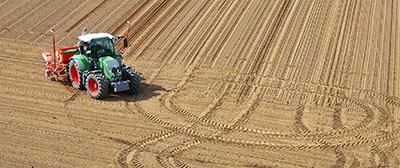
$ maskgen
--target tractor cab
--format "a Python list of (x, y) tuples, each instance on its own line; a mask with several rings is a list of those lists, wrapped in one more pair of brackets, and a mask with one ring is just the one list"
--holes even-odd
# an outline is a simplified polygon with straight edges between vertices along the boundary
[(94, 57), (110, 56), (116, 55), (115, 54), (114, 43), (108, 38), (96, 38), (98, 39), (93, 39), (90, 45), (89, 44), (89, 48), (91, 51), (91, 56)]
[(102, 57), (107, 56), (115, 57), (116, 53), (114, 47), (114, 43), (108, 38), (96, 38), (98, 39), (93, 39), (89, 44), (86, 50), (86, 54), (90, 59), (97, 60)]
[(79, 35), (79, 40), (78, 45), (80, 48), (81, 54), (83, 54), (91, 58), (97, 59), (98, 58), (104, 56), (111, 56), (115, 55), (115, 51), (114, 42), (115, 37), (107, 33), (96, 33), (94, 34), (87, 34), (80, 36)]

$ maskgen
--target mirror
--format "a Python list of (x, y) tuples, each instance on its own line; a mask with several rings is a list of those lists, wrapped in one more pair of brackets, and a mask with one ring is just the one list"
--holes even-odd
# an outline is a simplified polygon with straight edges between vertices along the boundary
[(79, 46), (80, 54), (85, 54), (84, 50), (84, 46), (82, 45)]
[(128, 41), (125, 37), (123, 41), (124, 42), (124, 46), (125, 48), (128, 47)]

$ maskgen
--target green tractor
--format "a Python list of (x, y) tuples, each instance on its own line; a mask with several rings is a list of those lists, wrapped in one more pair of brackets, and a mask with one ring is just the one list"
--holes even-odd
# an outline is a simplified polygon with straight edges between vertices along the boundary
[[(108, 96), (109, 92), (118, 92), (125, 91), (131, 94), (136, 94), (141, 87), (140, 81), (141, 79), (138, 72), (130, 67), (125, 66), (122, 62), (120, 53), (115, 51), (114, 42), (115, 37), (107, 33), (97, 33), (95, 34), (88, 34), (80, 36), (78, 44), (79, 48), (77, 53), (70, 58), (68, 69), (68, 75), (74, 88), (81, 89), (86, 89), (90, 96), (95, 99), (101, 99)], [(127, 42), (124, 38), (124, 47), (127, 47)]]
[[(71, 83), (74, 88), (84, 90), (85, 88), (90, 96), (95, 99), (102, 99), (109, 96), (109, 93), (125, 92), (129, 94), (137, 94), (141, 87), (141, 78), (138, 72), (134, 69), (125, 65), (121, 60), (123, 51), (128, 45), (127, 39), (129, 28), (125, 36), (113, 36), (108, 33), (99, 33), (87, 34), (85, 29), (81, 36), (78, 37), (79, 40), (76, 46), (65, 48), (61, 48), (56, 51), (55, 49), (54, 34), (53, 37), (53, 47), (54, 55), (47, 52), (42, 53), (43, 58), (46, 62), (46, 66), (44, 70), (45, 75), (49, 77), (53, 75), (56, 80), (61, 75), (66, 75), (70, 79)], [(121, 52), (117, 52), (114, 45), (116, 41), (121, 38), (123, 38), (124, 45)], [(55, 32), (53, 28), (51, 32)]]

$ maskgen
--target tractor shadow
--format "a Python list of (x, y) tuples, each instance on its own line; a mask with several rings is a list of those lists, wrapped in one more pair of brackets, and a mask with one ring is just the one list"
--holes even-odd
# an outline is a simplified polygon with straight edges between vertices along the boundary
[[(95, 100), (98, 101), (121, 102), (132, 102), (143, 101), (156, 97), (160, 95), (164, 92), (168, 92), (168, 90), (163, 87), (159, 85), (143, 83), (147, 80), (143, 78), (142, 83), (141, 82), (142, 87), (138, 93), (134, 95), (129, 94), (122, 92), (114, 93), (110, 93), (108, 97), (101, 100)], [(71, 85), (71, 83), (68, 79), (64, 78), (58, 80), (58, 82), (62, 85), (64, 85), (67, 89), (71, 91), (78, 90), (73, 88)], [(87, 95), (86, 90), (79, 90), (86, 93)]]
[(110, 93), (109, 97), (106, 98), (100, 101), (108, 101), (112, 102), (116, 101), (135, 102), (148, 100), (152, 98), (156, 97), (162, 94), (162, 92), (168, 91), (168, 90), (161, 86), (152, 84), (142, 83), (141, 82), (142, 87), (140, 91), (137, 94), (133, 95), (122, 92), (120, 93)]

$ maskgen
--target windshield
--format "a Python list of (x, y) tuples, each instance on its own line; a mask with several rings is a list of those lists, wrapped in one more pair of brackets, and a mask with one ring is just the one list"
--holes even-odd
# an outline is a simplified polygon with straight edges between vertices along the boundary
[[(92, 44), (97, 44), (100, 48), (100, 50), (96, 52), (98, 52), (104, 53), (106, 55), (114, 55), (115, 51), (114, 50), (114, 43), (108, 38), (97, 38), (99, 39), (94, 39), (92, 40)], [(101, 53), (97, 53), (99, 54)]]

